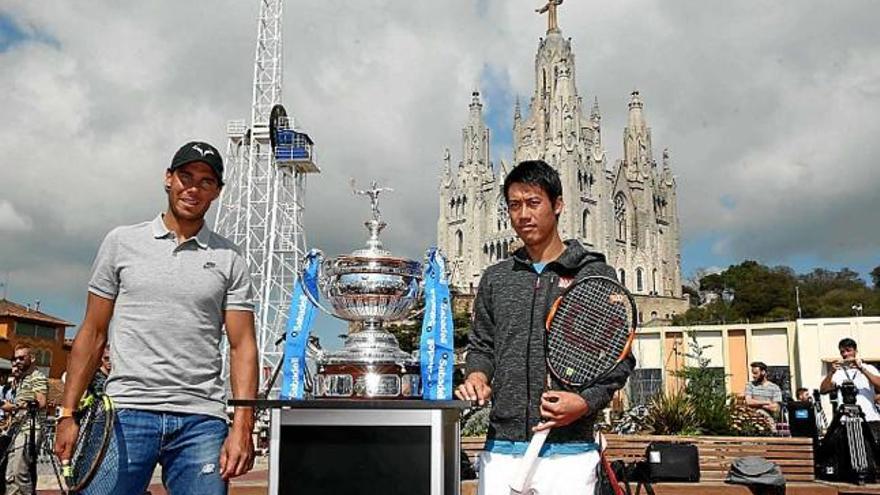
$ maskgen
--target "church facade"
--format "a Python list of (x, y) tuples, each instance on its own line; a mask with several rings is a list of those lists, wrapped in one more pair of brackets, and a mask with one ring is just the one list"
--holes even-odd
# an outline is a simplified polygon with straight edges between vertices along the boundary
[[(559, 228), (563, 239), (578, 238), (588, 249), (606, 254), (609, 263), (617, 270), (620, 281), (636, 296), (643, 321), (664, 320), (687, 309), (687, 302), (682, 296), (676, 184), (668, 150), (655, 158), (650, 128), (647, 124), (642, 97), (637, 90), (631, 93), (628, 104), (628, 122), (623, 131), (623, 157), (610, 165), (604, 149), (598, 100), (594, 100), (588, 113), (576, 86), (575, 58), (570, 40), (564, 39), (556, 23), (554, 5), (546, 37), (541, 38), (535, 60), (535, 88), (525, 116), (517, 100), (513, 121), (513, 163), (540, 158), (558, 170), (562, 181), (565, 206), (559, 218)], [(497, 169), (490, 160), (490, 130), (485, 124), (479, 92), (474, 91), (462, 137), (461, 160), (454, 165), (448, 149), (442, 167), (439, 189), (438, 245), (448, 257), (451, 273), (450, 284), (460, 295), (473, 294), (486, 267), (508, 257), (520, 243), (510, 223), (503, 193), (503, 181), (511, 166), (503, 160)]]

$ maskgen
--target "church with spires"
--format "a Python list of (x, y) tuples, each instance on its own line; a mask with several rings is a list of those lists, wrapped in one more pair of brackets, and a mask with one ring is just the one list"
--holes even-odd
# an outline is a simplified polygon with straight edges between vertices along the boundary
[[(642, 96), (635, 90), (629, 95), (627, 124), (623, 131), (623, 157), (609, 164), (604, 147), (598, 99), (594, 99), (588, 114), (576, 87), (575, 57), (570, 40), (564, 38), (557, 24), (556, 10), (561, 1), (551, 0), (539, 12), (549, 11), (547, 36), (540, 40), (535, 61), (535, 88), (525, 115), (517, 99), (513, 121), (513, 164), (526, 160), (543, 159), (560, 173), (565, 205), (558, 222), (562, 239), (579, 239), (589, 250), (604, 253), (609, 264), (616, 269), (621, 282), (636, 296), (642, 323), (665, 322), (688, 309), (687, 299), (682, 296), (680, 241), (676, 185), (668, 148), (655, 160), (651, 131), (647, 123)], [(484, 268), (510, 256), (521, 244), (509, 221), (502, 185), (510, 167), (503, 159), (497, 169), (490, 159), (490, 130), (485, 124), (479, 91), (473, 92), (466, 124), (462, 131), (462, 159), (455, 164), (447, 148), (439, 185), (438, 245), (448, 258), (451, 287), (460, 298), (474, 295)]]

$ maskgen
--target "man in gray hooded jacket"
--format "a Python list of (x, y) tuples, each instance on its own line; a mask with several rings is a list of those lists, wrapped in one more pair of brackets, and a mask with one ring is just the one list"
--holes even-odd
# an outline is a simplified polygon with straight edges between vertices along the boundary
[(588, 251), (576, 240), (562, 241), (557, 230), (558, 217), (563, 207), (561, 183), (557, 172), (543, 161), (525, 161), (516, 166), (505, 179), (504, 190), (512, 225), (525, 246), (506, 259), (488, 268), (482, 276), (474, 307), (474, 322), (469, 338), (465, 382), (455, 390), (459, 398), (485, 404), (491, 397), (492, 408), (486, 446), (482, 455), (479, 495), (509, 494), (509, 485), (534, 431), (553, 428), (528, 483), (529, 488), (543, 494), (593, 494), (599, 457), (593, 434), (593, 426), (597, 415), (609, 403), (614, 392), (623, 387), (636, 362), (631, 355), (597, 383), (579, 392), (567, 391), (556, 382), (548, 391), (546, 384), (547, 375), (543, 337), (545, 320), (552, 303), (569, 284), (586, 276), (601, 275), (616, 279), (615, 270), (607, 264), (602, 254)]

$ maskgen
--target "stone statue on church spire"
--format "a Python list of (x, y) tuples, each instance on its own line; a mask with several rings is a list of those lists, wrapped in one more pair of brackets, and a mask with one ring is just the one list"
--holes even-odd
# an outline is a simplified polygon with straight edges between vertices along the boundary
[(538, 14), (548, 13), (548, 33), (556, 32), (560, 32), (557, 21), (557, 7), (563, 3), (563, 0), (548, 0), (544, 6), (535, 10)]

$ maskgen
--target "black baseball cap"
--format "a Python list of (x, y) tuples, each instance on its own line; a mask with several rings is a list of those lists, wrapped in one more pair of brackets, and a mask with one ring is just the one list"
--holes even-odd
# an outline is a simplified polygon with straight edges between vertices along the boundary
[(224, 170), (222, 158), (218, 150), (213, 146), (205, 142), (197, 141), (192, 141), (183, 145), (175, 154), (169, 167), (168, 171), (173, 171), (187, 164), (195, 162), (202, 162), (208, 165), (212, 170), (216, 176), (220, 184), (223, 185), (223, 172)]

